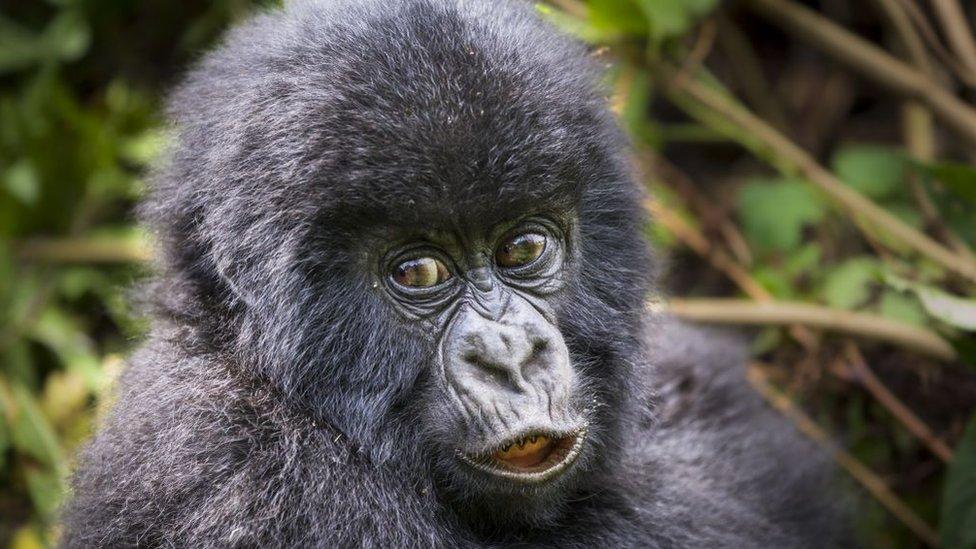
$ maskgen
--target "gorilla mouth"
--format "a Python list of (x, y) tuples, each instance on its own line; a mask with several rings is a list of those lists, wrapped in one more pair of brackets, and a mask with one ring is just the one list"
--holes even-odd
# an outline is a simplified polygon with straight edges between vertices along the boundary
[(582, 427), (573, 432), (560, 434), (533, 431), (508, 439), (487, 452), (476, 454), (458, 453), (459, 459), (475, 469), (490, 475), (524, 483), (539, 483), (554, 478), (568, 468), (578, 457), (586, 437), (586, 428)]

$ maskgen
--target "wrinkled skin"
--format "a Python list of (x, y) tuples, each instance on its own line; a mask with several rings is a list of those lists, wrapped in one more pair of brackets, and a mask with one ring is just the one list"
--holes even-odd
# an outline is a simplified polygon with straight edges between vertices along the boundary
[[(80, 460), (64, 519), (64, 547), (456, 546), (825, 546), (842, 540), (823, 458), (757, 401), (740, 379), (743, 355), (736, 341), (647, 316), (643, 305), (652, 288), (654, 264), (641, 234), (647, 222), (626, 159), (626, 145), (609, 114), (585, 50), (538, 21), (530, 6), (512, 2), (399, 0), (327, 1), (298, 1), (246, 23), (200, 63), (170, 101), (177, 142), (155, 177), (142, 215), (161, 246), (158, 275), (145, 291), (155, 328), (120, 380), (116, 404)], [(531, 472), (478, 466), (514, 439), (540, 434), (560, 449)]]

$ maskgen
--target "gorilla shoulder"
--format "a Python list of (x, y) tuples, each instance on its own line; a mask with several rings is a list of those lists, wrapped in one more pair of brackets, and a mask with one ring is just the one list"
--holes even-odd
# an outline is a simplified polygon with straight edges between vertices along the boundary
[(825, 547), (840, 546), (847, 537), (844, 515), (845, 504), (828, 496), (836, 494), (839, 487), (827, 455), (769, 407), (745, 380), (748, 357), (744, 340), (730, 331), (692, 326), (669, 319), (655, 319), (646, 332), (651, 360), (641, 374), (645, 408), (639, 411), (625, 462), (635, 478), (643, 478), (637, 498), (655, 503), (645, 517), (656, 526), (651, 530), (668, 545), (702, 544), (701, 532), (712, 532), (716, 544), (736, 546), (764, 545)]

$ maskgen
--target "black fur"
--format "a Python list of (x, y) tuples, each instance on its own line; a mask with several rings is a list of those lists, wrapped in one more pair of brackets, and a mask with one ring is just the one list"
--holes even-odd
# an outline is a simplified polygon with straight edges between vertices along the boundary
[[(234, 31), (173, 96), (171, 112), (178, 138), (169, 160), (157, 175), (143, 214), (159, 240), (163, 261), (149, 295), (156, 304), (154, 330), (121, 379), (114, 409), (80, 460), (71, 501), (65, 510), (63, 544), (67, 547), (461, 546), (546, 545), (563, 547), (618, 546), (823, 546), (835, 541), (836, 520), (824, 492), (831, 477), (820, 456), (759, 402), (740, 379), (744, 357), (734, 341), (645, 316), (643, 304), (652, 284), (652, 262), (641, 235), (645, 219), (626, 161), (626, 144), (612, 121), (584, 50), (537, 20), (529, 5), (485, 0), (294, 1), (284, 11), (261, 15)], [(484, 497), (486, 488), (446, 474), (450, 433), (423, 418), (437, 398), (428, 369), (436, 352), (427, 324), (404, 321), (378, 293), (371, 250), (395, 233), (482, 228), (541, 209), (570, 213), (578, 246), (555, 312), (587, 399), (591, 436), (577, 475), (556, 489)]]

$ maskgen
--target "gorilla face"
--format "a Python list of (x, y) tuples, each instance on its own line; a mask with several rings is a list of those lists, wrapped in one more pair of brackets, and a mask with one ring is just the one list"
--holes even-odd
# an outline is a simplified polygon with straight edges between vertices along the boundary
[(622, 152), (625, 148), (580, 48), (557, 35), (517, 1), (495, 11), (489, 2), (369, 2), (349, 13), (342, 2), (298, 2), (231, 35), (175, 94), (171, 109), (179, 133), (169, 166), (157, 176), (145, 214), (163, 243), (168, 292), (158, 295), (162, 314), (196, 329), (193, 342), (229, 358), (240, 374), (269, 387), (319, 424), (328, 426), (379, 466), (432, 483), (456, 509), (483, 522), (539, 521), (555, 516), (563, 502), (613, 465), (633, 364), (640, 360), (642, 306), (651, 278), (638, 192)]
[(566, 285), (567, 263), (575, 263), (574, 224), (569, 216), (533, 215), (470, 235), (432, 235), (424, 240), (408, 241), (389, 248), (381, 264), (388, 300), (408, 320), (428, 323), (436, 335), (436, 359), (428, 366), (440, 395), (436, 400), (442, 403), (437, 417), (451, 418), (437, 427), (451, 444), (439, 450), (456, 456), (465, 473), (490, 480), (489, 485), (537, 485), (551, 481), (570, 470), (586, 442), (587, 421), (579, 401), (579, 382), (564, 338), (559, 329), (554, 299)]

